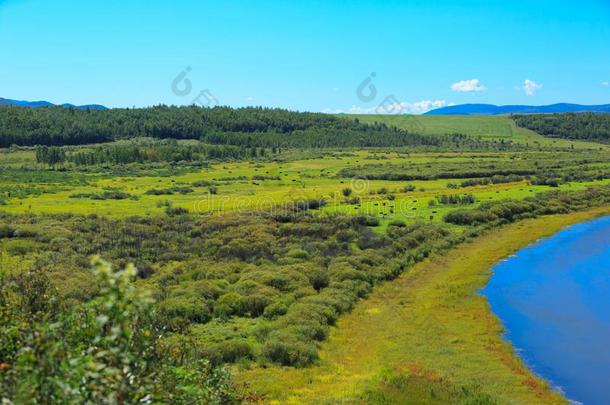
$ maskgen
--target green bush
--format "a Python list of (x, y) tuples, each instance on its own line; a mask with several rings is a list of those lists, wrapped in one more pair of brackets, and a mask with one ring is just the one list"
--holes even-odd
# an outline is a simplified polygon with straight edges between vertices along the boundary
[(15, 229), (10, 226), (6, 224), (2, 224), (1, 226), (0, 224), (0, 239), (5, 238), (11, 238), (16, 235), (15, 234)]
[(262, 348), (262, 353), (263, 357), (274, 363), (286, 366), (303, 367), (311, 364), (317, 360), (317, 349), (315, 345), (301, 342), (287, 337), (283, 339), (280, 337), (267, 341)]
[(242, 308), (245, 313), (249, 313), (250, 317), (258, 317), (264, 314), (266, 307), (272, 303), (272, 298), (268, 296), (261, 294), (255, 294), (251, 295), (248, 295), (242, 298)]
[(288, 257), (299, 259), (307, 259), (310, 255), (305, 251), (301, 249), (290, 249), (286, 254), (287, 258)]
[(227, 341), (224, 341), (220, 344), (216, 345), (215, 349), (219, 354), (222, 361), (226, 363), (233, 363), (241, 359), (245, 359), (250, 360), (254, 358), (253, 350), (250, 344), (246, 341), (242, 339), (232, 339)]
[(186, 209), (181, 207), (167, 207), (165, 210), (166, 214), (169, 216), (176, 216), (185, 215), (189, 213), (190, 212)]
[(288, 310), (288, 305), (285, 303), (280, 301), (272, 303), (266, 307), (263, 314), (265, 318), (270, 319), (274, 319), (278, 317), (282, 316), (286, 314)]
[(220, 317), (236, 315), (241, 315), (244, 311), (244, 300), (243, 296), (235, 292), (230, 292), (221, 296), (217, 301), (215, 308), (215, 315)]
[(26, 240), (13, 240), (5, 245), (6, 251), (10, 254), (16, 256), (24, 256), (35, 251), (36, 249), (36, 243), (30, 240), (24, 239)]
[(308, 274), (309, 281), (312, 287), (317, 291), (319, 291), (324, 288), (328, 286), (329, 282), (329, 275), (327, 271), (322, 270), (318, 270)]
[(164, 319), (171, 320), (175, 318), (180, 318), (196, 323), (205, 323), (211, 319), (211, 314), (205, 302), (199, 297), (191, 295), (185, 296), (176, 296), (168, 298), (162, 301), (159, 306), (159, 313)]

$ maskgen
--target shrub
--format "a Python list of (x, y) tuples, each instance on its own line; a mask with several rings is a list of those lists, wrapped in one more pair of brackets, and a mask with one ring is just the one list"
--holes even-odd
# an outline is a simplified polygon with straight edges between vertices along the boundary
[(215, 349), (218, 353), (222, 361), (226, 363), (229, 362), (233, 363), (241, 359), (247, 359), (249, 360), (254, 358), (254, 353), (252, 348), (250, 344), (246, 341), (242, 339), (230, 339), (232, 340), (224, 341), (220, 344), (216, 345)]
[(353, 205), (357, 205), (361, 203), (361, 201), (360, 197), (356, 196), (354, 196), (354, 197), (346, 199), (345, 202), (348, 204)]
[(346, 230), (341, 230), (336, 233), (336, 239), (340, 242), (346, 243), (351, 241), (355, 239), (357, 235), (355, 231), (351, 229), (344, 229)]
[(400, 220), (394, 220), (388, 225), (391, 226), (402, 228), (406, 226), (406, 223), (404, 221)]
[(314, 209), (318, 209), (323, 207), (327, 204), (326, 200), (322, 199), (311, 199), (307, 200), (301, 201), (296, 201), (294, 204), (294, 208), (297, 212), (301, 211), (305, 211)]
[(234, 292), (230, 292), (223, 295), (218, 298), (214, 311), (215, 315), (219, 317), (227, 317), (233, 315), (239, 315), (243, 313), (244, 309), (244, 302), (243, 297), (239, 294)]
[(275, 363), (285, 366), (301, 367), (309, 365), (316, 361), (318, 357), (315, 345), (302, 342), (287, 337), (282, 339), (278, 337), (270, 340), (265, 343), (262, 348), (262, 353), (263, 357), (274, 363)]
[(150, 195), (172, 195), (176, 193), (185, 194), (193, 193), (195, 191), (190, 187), (181, 187), (175, 186), (177, 187), (173, 187), (161, 189), (151, 189), (146, 191), (145, 194)]
[(199, 181), (197, 181), (192, 183), (191, 185), (194, 187), (208, 187), (212, 185), (213, 183), (209, 181), (203, 180)]
[(318, 291), (328, 286), (329, 282), (329, 277), (327, 271), (322, 270), (312, 272), (308, 275), (310, 283), (315, 290)]
[(15, 234), (15, 229), (10, 226), (6, 224), (2, 224), (1, 226), (0, 224), (0, 239), (5, 238), (11, 238), (16, 235)]
[(189, 212), (186, 208), (178, 207), (167, 207), (165, 211), (165, 213), (169, 216), (174, 216), (185, 215), (189, 213)]
[(24, 256), (36, 250), (36, 245), (34, 241), (28, 240), (13, 240), (6, 244), (6, 251), (10, 254), (16, 256)]
[(205, 302), (198, 297), (190, 295), (184, 296), (171, 297), (164, 300), (159, 304), (159, 312), (162, 318), (165, 318), (168, 322), (176, 318), (180, 318), (188, 320), (189, 322), (202, 323), (208, 322), (211, 318), (211, 314)]
[(485, 212), (480, 210), (457, 210), (449, 213), (444, 217), (444, 221), (450, 223), (461, 225), (470, 225), (478, 223), (484, 223), (492, 221), (498, 218), (489, 212)]
[(286, 254), (287, 258), (288, 257), (299, 259), (307, 259), (310, 255), (305, 251), (301, 249), (290, 249)]
[(242, 299), (242, 303), (243, 311), (249, 313), (251, 317), (258, 317), (262, 315), (265, 311), (266, 307), (272, 302), (272, 298), (261, 294), (254, 294), (246, 296)]
[(268, 319), (274, 319), (278, 317), (286, 314), (288, 310), (288, 306), (283, 302), (274, 302), (276, 303), (272, 303), (265, 308), (263, 316)]

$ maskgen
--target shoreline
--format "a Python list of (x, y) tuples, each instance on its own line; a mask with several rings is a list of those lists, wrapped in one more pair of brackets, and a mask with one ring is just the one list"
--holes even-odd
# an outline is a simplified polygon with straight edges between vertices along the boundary
[[(493, 312), (486, 298), (478, 294), (491, 278), (493, 266), (523, 248), (558, 232), (568, 226), (610, 214), (610, 207), (525, 220), (488, 231), (483, 235), (456, 247), (443, 255), (426, 259), (395, 280), (378, 286), (368, 298), (359, 302), (351, 312), (343, 316), (321, 346), (319, 365), (298, 369), (274, 366), (234, 371), (238, 382), (247, 384), (247, 391), (262, 394), (266, 403), (306, 403), (343, 400), (361, 402), (371, 397), (397, 399), (404, 395), (426, 401), (425, 392), (458, 392), (472, 386), (479, 392), (501, 402), (565, 404), (568, 400), (528, 368), (509, 341), (505, 339), (501, 321)], [(397, 389), (386, 381), (400, 378), (403, 383)]]
[[(528, 351), (515, 343), (514, 336), (511, 340), (511, 330), (507, 327), (502, 337), (513, 346), (517, 355), (536, 376), (548, 382), (554, 390), (562, 394), (570, 404), (582, 404), (579, 400), (571, 398), (566, 388), (550, 376), (540, 371), (540, 365), (524, 354)], [(519, 252), (523, 252), (526, 257), (529, 249), (535, 249), (539, 246), (545, 246), (546, 243), (564, 233), (568, 233), (576, 227), (585, 226), (602, 221), (610, 220), (610, 215), (600, 215), (600, 216), (566, 226), (550, 236), (541, 238), (520, 249)], [(495, 301), (489, 298), (495, 296), (492, 290), (486, 291), (496, 274), (496, 268), (500, 266), (502, 262), (507, 262), (514, 258), (517, 258), (517, 253), (499, 262), (493, 266), (490, 281), (480, 292), (490, 303)], [(492, 311), (504, 324), (505, 320), (500, 314), (493, 311), (494, 305), (492, 305)], [(495, 305), (496, 310), (502, 307)], [(500, 271), (506, 272), (506, 268)], [(534, 351), (529, 353), (530, 357)], [(517, 264), (512, 266), (519, 266)]]

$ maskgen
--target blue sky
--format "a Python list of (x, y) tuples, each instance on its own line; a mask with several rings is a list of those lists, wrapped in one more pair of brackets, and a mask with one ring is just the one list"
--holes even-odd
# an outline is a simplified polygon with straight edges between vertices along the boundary
[[(114, 107), (166, 104), (217, 103), (234, 106), (259, 105), (314, 111), (372, 111), (385, 100), (405, 112), (418, 112), (448, 103), (543, 104), (563, 102), (594, 104), (610, 103), (610, 4), (608, 0), (557, 1), (488, 1), (303, 0), (131, 1), (0, 0), (0, 97), (81, 104), (99, 103)], [(188, 67), (189, 90), (185, 81), (178, 82), (178, 92), (172, 90), (172, 81)], [(364, 93), (356, 90), (370, 76), (372, 81), (363, 84)], [(377, 92), (372, 98), (369, 83)]]

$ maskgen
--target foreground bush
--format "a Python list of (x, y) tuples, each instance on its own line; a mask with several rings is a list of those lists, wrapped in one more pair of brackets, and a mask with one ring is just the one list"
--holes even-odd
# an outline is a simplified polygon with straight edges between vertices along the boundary
[(161, 356), (155, 349), (161, 333), (155, 326), (153, 302), (149, 295), (134, 285), (136, 270), (132, 265), (121, 271), (114, 271), (108, 263), (95, 259), (94, 272), (99, 291), (95, 298), (75, 308), (58, 308), (51, 289), (43, 273), (23, 273), (16, 276), (0, 273), (0, 393), (3, 403), (66, 403), (127, 404), (177, 401), (181, 403), (236, 403), (227, 373), (202, 360), (180, 361)]

